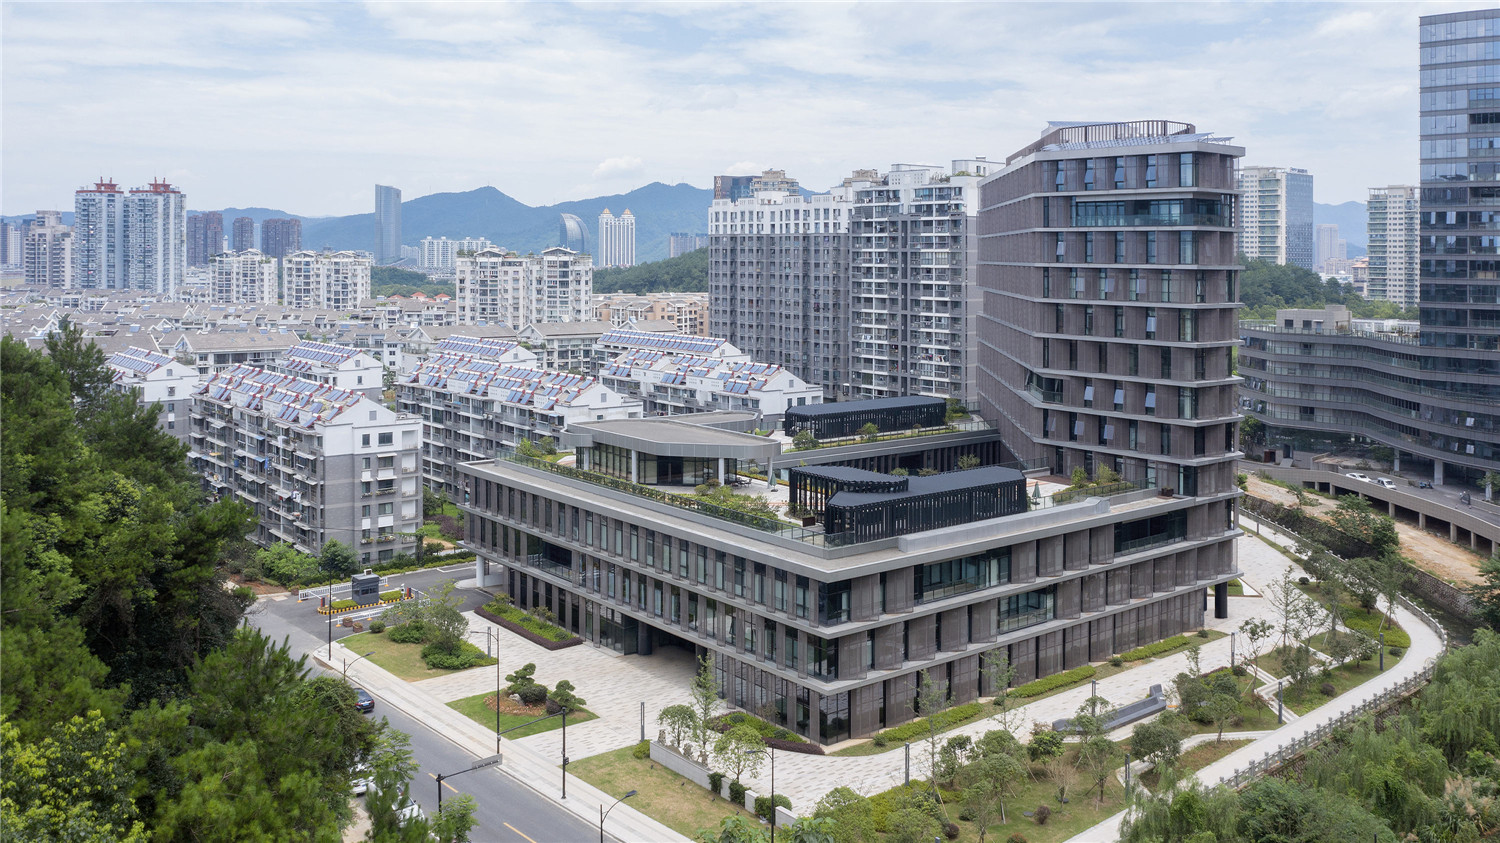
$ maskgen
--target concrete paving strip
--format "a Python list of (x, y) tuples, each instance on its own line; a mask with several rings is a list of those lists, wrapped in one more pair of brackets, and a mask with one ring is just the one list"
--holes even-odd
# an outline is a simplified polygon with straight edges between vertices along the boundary
[[(446, 705), (430, 693), (398, 678), (366, 659), (349, 665), (349, 675), (361, 686), (385, 702), (424, 722), (458, 746), (480, 758), (494, 754), (496, 745), (494, 733)], [(561, 798), (562, 776), (557, 759), (549, 759), (526, 745), (501, 738), (500, 751), (504, 758), (500, 771), (591, 824), (598, 824), (598, 807), (611, 805), (615, 798), (572, 775), (567, 776), (567, 798)], [(619, 840), (634, 843), (691, 843), (690, 839), (621, 802), (610, 814), (611, 833)], [(343, 658), (356, 656), (335, 641), (330, 662), (341, 665)], [(326, 656), (327, 647), (318, 651)]]

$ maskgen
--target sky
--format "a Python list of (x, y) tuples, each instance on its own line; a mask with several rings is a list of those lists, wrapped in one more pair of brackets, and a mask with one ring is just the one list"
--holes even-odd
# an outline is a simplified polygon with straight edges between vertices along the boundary
[(832, 186), (854, 169), (985, 156), (1000, 160), (1034, 140), (1049, 120), (1181, 119), (1246, 147), (1244, 163), (1301, 167), (1314, 173), (1317, 202), (1363, 201), (1370, 186), (1414, 182), (1417, 176), (1417, 16), (1490, 6), (1484, 3), (915, 3), (768, 2), (764, 3), (137, 3), (4, 2), (0, 17), (0, 213), (71, 207), (71, 191), (103, 175), (131, 188), (162, 176), (186, 192), (190, 208), (268, 207), (308, 216), (369, 212), (376, 182), (401, 187), (406, 198), (491, 185), (532, 206), (625, 192), (653, 181), (711, 187), (713, 176), (780, 168), (813, 190)]

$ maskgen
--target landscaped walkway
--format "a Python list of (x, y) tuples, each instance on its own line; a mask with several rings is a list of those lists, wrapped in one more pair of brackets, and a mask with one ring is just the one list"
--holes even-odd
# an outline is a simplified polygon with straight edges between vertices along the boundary
[[(1197, 779), (1210, 786), (1223, 782), (1242, 769), (1332, 722), (1340, 716), (1421, 673), (1429, 662), (1437, 658), (1443, 651), (1443, 639), (1416, 614), (1398, 605), (1395, 612), (1396, 620), (1411, 637), (1411, 646), (1403, 658), (1392, 667), (1356, 688), (1331, 700), (1300, 718), (1289, 720), (1285, 725), (1198, 772)], [(1126, 813), (1121, 813), (1070, 839), (1074, 843), (1114, 843)], [(1258, 539), (1248, 537), (1241, 539), (1241, 568), (1253, 579), (1245, 554), (1246, 542), (1252, 542), (1268, 550)], [(1260, 532), (1285, 546), (1294, 546), (1294, 541), (1262, 524)], [(1285, 558), (1271, 551), (1277, 558), (1285, 562)], [(1205, 654), (1204, 665), (1209, 666), (1210, 662)]]

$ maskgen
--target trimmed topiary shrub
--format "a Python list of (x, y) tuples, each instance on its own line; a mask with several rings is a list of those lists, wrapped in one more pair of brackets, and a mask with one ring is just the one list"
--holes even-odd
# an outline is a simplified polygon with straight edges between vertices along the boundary
[(955, 823), (949, 822), (944, 825), (944, 835), (949, 840), (956, 840), (960, 834), (960, 827)]
[(1396, 657), (1401, 657), (1404, 653), (1404, 649), (1401, 647), (1390, 647), (1388, 651), (1391, 656)]
[(1019, 832), (1014, 832), (1007, 839), (1007, 843), (1028, 843), (1027, 839)]
[(1047, 821), (1050, 817), (1051, 811), (1050, 807), (1045, 804), (1041, 804), (1036, 810), (1032, 816), (1038, 825), (1045, 825)]
[(1323, 682), (1320, 686), (1319, 690), (1324, 696), (1333, 697), (1337, 695), (1337, 688), (1332, 682)]
[(642, 760), (649, 758), (650, 752), (650, 741), (641, 741), (633, 748), (632, 755), (635, 759)]
[(889, 742), (884, 734), (876, 734), (872, 739), (872, 744), (877, 747), (883, 747), (887, 746)]
[(1209, 631), (1205, 628), (1198, 630), (1196, 634), (1198, 638), (1205, 639), (1209, 637)]
[(369, 628), (370, 632), (378, 634), (383, 632), (386, 627), (384, 620), (375, 619), (370, 622)]
[(543, 685), (537, 683), (527, 685), (521, 688), (517, 693), (522, 704), (529, 706), (543, 705), (547, 701), (548, 689)]
[(722, 785), (725, 773), (717, 772), (711, 772), (708, 774), (709, 788), (716, 796), (722, 794)]
[(746, 786), (741, 782), (736, 780), (729, 783), (729, 796), (730, 800), (737, 805), (744, 805)]
[[(772, 802), (769, 796), (756, 796), (754, 803), (754, 810), (756, 815), (769, 822), (772, 816)], [(792, 805), (790, 798), (782, 794), (776, 794), (775, 799), (775, 805), (791, 810)]]
[(1124, 663), (1123, 657), (1119, 655), (1112, 655), (1109, 660), (1109, 664), (1114, 667), (1121, 667)]

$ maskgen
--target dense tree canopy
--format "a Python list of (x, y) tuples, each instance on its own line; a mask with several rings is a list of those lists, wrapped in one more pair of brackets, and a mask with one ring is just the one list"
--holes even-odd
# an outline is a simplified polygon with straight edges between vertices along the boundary
[(709, 250), (705, 248), (686, 253), (674, 258), (642, 264), (627, 268), (601, 268), (594, 271), (594, 290), (599, 293), (703, 292), (708, 290)]
[(226, 546), (241, 540), (250, 526), (250, 511), (235, 502), (206, 503), (184, 462), (185, 448), (155, 425), (158, 408), (137, 408), (134, 397), (114, 392), (99, 350), (65, 325), (43, 354), (5, 336), (0, 342), (0, 511), (0, 720), (0, 826), (11, 839), (126, 840), (338, 840), (350, 817), (348, 794), (354, 765), (373, 750), (382, 728), (356, 711), (352, 689), (336, 678), (310, 678), (304, 661), (250, 629), (236, 629), (251, 595), (227, 588), (220, 566)]
[(1241, 275), (1241, 301), (1247, 306), (1242, 316), (1248, 319), (1272, 319), (1277, 308), (1305, 307), (1316, 308), (1329, 304), (1345, 304), (1354, 316), (1364, 318), (1418, 318), (1415, 310), (1404, 310), (1392, 302), (1367, 300), (1355, 293), (1351, 287), (1332, 280), (1324, 281), (1319, 274), (1295, 265), (1281, 265), (1261, 260), (1247, 260), (1241, 254), (1241, 261), (1245, 267)]

